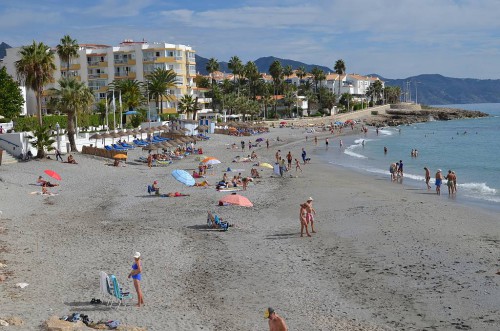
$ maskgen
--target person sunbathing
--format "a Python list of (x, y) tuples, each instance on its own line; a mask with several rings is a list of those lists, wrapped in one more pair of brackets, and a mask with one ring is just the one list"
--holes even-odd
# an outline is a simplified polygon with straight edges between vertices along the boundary
[(204, 176), (200, 173), (199, 173), (194, 170), (193, 169), (192, 177), (195, 178), (203, 178)]
[(199, 187), (203, 187), (212, 186), (205, 180), (203, 181), (198, 183), (197, 181), (194, 185), (194, 186)]
[(44, 180), (42, 176), (39, 176), (36, 182), (36, 184), (43, 187), (44, 186), (48, 187), (52, 187), (59, 186), (59, 184), (53, 184), (45, 180)]
[(162, 196), (171, 197), (178, 197), (191, 196), (187, 194), (183, 194), (178, 192), (172, 192), (165, 194)]
[(72, 154), (70, 154), (67, 159), (67, 163), (72, 164), (78, 164), (74, 158)]

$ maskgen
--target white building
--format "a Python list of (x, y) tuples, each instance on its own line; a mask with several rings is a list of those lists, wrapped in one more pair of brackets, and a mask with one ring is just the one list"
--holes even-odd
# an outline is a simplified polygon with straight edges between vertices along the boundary
[[(93, 91), (97, 102), (105, 98), (110, 85), (114, 80), (127, 79), (137, 80), (146, 83), (148, 75), (158, 68), (171, 69), (177, 74), (177, 85), (167, 93), (173, 96), (173, 101), (162, 100), (157, 113), (170, 114), (176, 114), (179, 99), (184, 95), (199, 96), (198, 101), (203, 108), (212, 101), (208, 98), (204, 98), (204, 90), (197, 89), (194, 79), (196, 75), (195, 51), (189, 46), (176, 44), (160, 43), (135, 42), (131, 40), (126, 40), (117, 46), (112, 46), (92, 44), (80, 44), (79, 56), (71, 59), (69, 68), (56, 54), (55, 59), (56, 71), (54, 72), (55, 84), (50, 84), (44, 88), (45, 91), (54, 86), (61, 77), (74, 76), (78, 80), (86, 83)], [(16, 77), (15, 62), (20, 59), (18, 53), (21, 48), (10, 48), (2, 62), (11, 76)], [(28, 90), (26, 101), (27, 112), (31, 114), (36, 113), (36, 100), (33, 91)], [(46, 112), (45, 104), (43, 99), (42, 112)], [(155, 109), (155, 104), (151, 101), (151, 108)]]

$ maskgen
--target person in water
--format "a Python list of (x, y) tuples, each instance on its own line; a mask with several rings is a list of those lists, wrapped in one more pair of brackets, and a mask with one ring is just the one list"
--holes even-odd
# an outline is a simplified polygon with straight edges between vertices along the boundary
[(136, 252), (133, 257), (134, 259), (134, 264), (132, 265), (132, 269), (128, 276), (128, 278), (132, 278), (133, 280), (134, 286), (136, 290), (138, 300), (137, 307), (144, 305), (143, 294), (141, 289), (140, 282), (142, 279), (141, 275), (142, 273), (142, 267), (141, 258), (140, 260), (141, 254), (138, 252)]

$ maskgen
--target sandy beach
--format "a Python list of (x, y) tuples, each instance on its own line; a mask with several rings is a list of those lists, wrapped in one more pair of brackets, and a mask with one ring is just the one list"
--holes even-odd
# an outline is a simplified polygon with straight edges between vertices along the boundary
[[(77, 165), (63, 164), (50, 159), (0, 166), (0, 262), (4, 265), (0, 271), (6, 278), (0, 285), (0, 319), (16, 315), (26, 323), (18, 329), (35, 330), (52, 315), (62, 316), (75, 312), (87, 314), (91, 320), (111, 319), (151, 330), (267, 330), (264, 309), (271, 305), (292, 330), (500, 330), (500, 289), (499, 262), (500, 248), (499, 215), (458, 203), (453, 200), (437, 199), (433, 191), (392, 183), (387, 176), (366, 176), (320, 162), (314, 156), (315, 150), (325, 146), (306, 139), (304, 128), (272, 128), (270, 133), (249, 137), (213, 135), (209, 142), (199, 142), (206, 156), (216, 157), (222, 162), (206, 179), (212, 184), (222, 178), (223, 170), (230, 166), (248, 176), (253, 163), (230, 163), (236, 155), (245, 156), (251, 152), (227, 148), (233, 143), (263, 137), (272, 143), (268, 150), (264, 144), (255, 149), (260, 161), (274, 163), (274, 153), (279, 149), (284, 157), (289, 150), (298, 160), (303, 147), (312, 159), (310, 164), (302, 165), (303, 173), (293, 170), (281, 178), (272, 175), (272, 170), (259, 168), (261, 176), (242, 193), (254, 203), (254, 207), (217, 206), (218, 200), (226, 194), (212, 188), (185, 187), (171, 176), (172, 169), (195, 170), (199, 161), (189, 156), (167, 167), (149, 168), (133, 159), (148, 153), (138, 150), (131, 151), (132, 158), (124, 168), (108, 166), (109, 160), (76, 154)], [(127, 278), (136, 250), (142, 253), (144, 307), (134, 307), (136, 294), (127, 307), (114, 308), (90, 304), (90, 299), (99, 297), (99, 271), (115, 274), (123, 287), (133, 292), (132, 282)], [(314, 198), (317, 233), (310, 238), (300, 236), (299, 205), (310, 196)], [(30, 194), (42, 190), (33, 183), (45, 169), (52, 169), (62, 176), (61, 186), (49, 189), (57, 196)], [(225, 232), (206, 229), (206, 219), (209, 210), (235, 225)], [(162, 192), (184, 192), (190, 197), (162, 198), (148, 195), (145, 188), (157, 179)], [(23, 290), (14, 285), (21, 282), (29, 283)]]

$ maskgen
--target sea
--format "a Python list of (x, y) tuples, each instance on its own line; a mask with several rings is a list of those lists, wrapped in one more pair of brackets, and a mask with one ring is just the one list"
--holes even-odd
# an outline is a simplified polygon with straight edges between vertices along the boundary
[[(430, 168), (432, 190), (435, 190), (434, 179), (437, 169), (442, 169), (444, 177), (450, 169), (457, 174), (457, 194), (454, 200), (500, 212), (500, 103), (475, 104), (441, 105), (436, 107), (454, 108), (481, 111), (489, 114), (489, 117), (446, 121), (437, 121), (432, 119), (428, 122), (395, 127), (387, 127), (379, 129), (378, 135), (375, 128), (370, 128), (367, 134), (361, 133), (359, 128), (354, 128), (360, 133), (351, 136), (330, 138), (328, 150), (324, 141), (320, 141), (312, 154), (326, 162), (390, 180), (389, 165), (402, 159), (404, 166), (404, 175), (403, 184), (419, 188), (426, 189), (424, 167)], [(448, 193), (445, 179), (440, 198), (448, 198)], [(412, 148), (419, 152), (417, 157), (411, 157)], [(339, 146), (342, 138), (343, 148)], [(384, 147), (388, 149), (384, 154)], [(396, 186), (402, 182), (395, 182)]]

